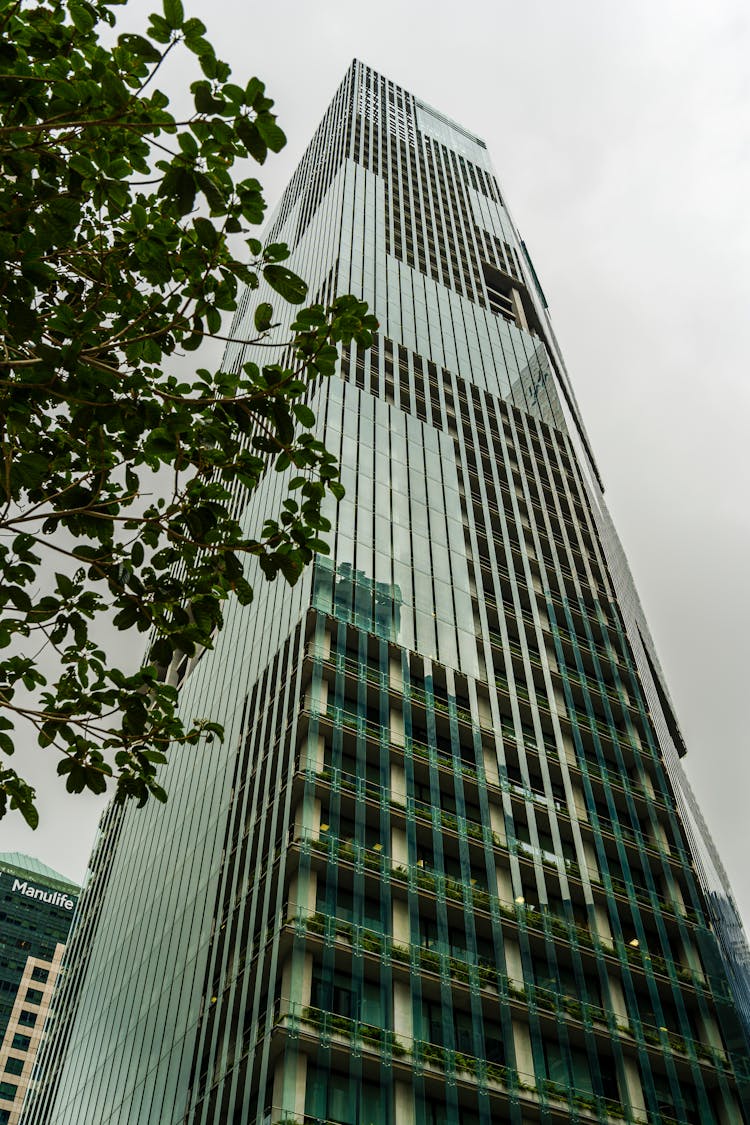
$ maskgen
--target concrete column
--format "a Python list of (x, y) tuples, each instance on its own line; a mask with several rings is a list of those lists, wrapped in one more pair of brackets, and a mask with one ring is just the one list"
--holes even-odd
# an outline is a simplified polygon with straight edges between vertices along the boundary
[(485, 772), (488, 784), (495, 786), (499, 786), (499, 776), (496, 751), (494, 747), (483, 747), (483, 759)]
[(406, 834), (404, 830), (397, 827), (393, 827), (391, 835), (391, 846), (392, 862), (394, 866), (399, 866), (406, 867), (408, 864), (408, 847)]
[(698, 975), (701, 979), (705, 979), (703, 969), (699, 955), (693, 943), (689, 939), (684, 941), (683, 946), (683, 956), (682, 961), (685, 966)]
[(504, 846), (507, 840), (503, 812), (502, 808), (497, 805), (491, 800), (489, 806), (491, 826), (493, 832)]
[(511, 940), (506, 940), (504, 944), (504, 948), (506, 963), (506, 969), (510, 980), (516, 987), (523, 988), (525, 984), (519, 947), (517, 943)]
[(723, 1040), (717, 1024), (714, 1018), (709, 1014), (702, 1018), (702, 1041), (707, 1045), (722, 1053), (725, 1051)]
[(677, 881), (669, 874), (661, 880), (661, 893), (666, 900), (674, 905), (677, 911), (684, 914), (686, 909), (682, 891)]
[(512, 1025), (517, 1068), (522, 1081), (531, 1084), (529, 1080), (534, 1076), (534, 1063), (528, 1026), (513, 1019)]
[(294, 828), (295, 836), (301, 836), (305, 838), (318, 837), (320, 833), (321, 817), (321, 802), (319, 798), (313, 798), (310, 802), (302, 801), (297, 807), (295, 813)]
[(307, 653), (309, 654), (321, 656), (325, 659), (330, 659), (331, 655), (331, 634), (326, 630), (322, 635), (320, 640), (316, 640), (314, 632), (310, 638), (307, 645)]
[(401, 981), (395, 981), (393, 986), (394, 994), (393, 998), (394, 1008), (394, 1033), (407, 1047), (411, 1047), (411, 1042), (414, 1036), (412, 1004), (411, 992), (408, 983)]
[(594, 908), (595, 914), (597, 932), (602, 942), (609, 947), (613, 947), (612, 935), (606, 910), (602, 905), (596, 904)]
[(529, 328), (521, 296), (518, 290), (513, 287), (510, 292), (515, 316), (519, 327), (528, 332)]
[(298, 912), (305, 916), (315, 913), (317, 894), (317, 875), (316, 871), (312, 871), (302, 879), (299, 872), (295, 873), (290, 882), (288, 898), (290, 913), (294, 915)]
[(571, 810), (580, 821), (588, 822), (588, 815), (585, 808), (585, 803), (582, 789), (573, 782), (571, 786), (574, 805), (574, 808)]
[(478, 693), (477, 698), (477, 706), (481, 725), (488, 727), (492, 727), (492, 714), (489, 700), (484, 694)]
[(286, 959), (282, 968), (282, 979), (280, 1005), (280, 1013), (284, 1014), (290, 1011), (298, 1015), (302, 1008), (309, 1006), (311, 1002), (311, 995), (313, 964), (313, 958), (312, 953), (307, 952), (300, 956), (291, 955)]
[(640, 775), (640, 780), (643, 787), (647, 794), (653, 798), (655, 795), (655, 791), (652, 779), (648, 773), (645, 771)]
[(413, 1087), (402, 1082), (396, 1082), (394, 1085), (394, 1099), (395, 1125), (413, 1125), (416, 1119), (415, 1111)]
[(497, 891), (500, 900), (503, 904), (508, 905), (512, 904), (514, 900), (514, 895), (510, 872), (508, 869), (497, 866), (496, 869)]
[(405, 744), (405, 736), (403, 718), (402, 712), (392, 708), (390, 716), (390, 736), (391, 742), (395, 745), (403, 747)]
[(623, 1056), (624, 1070), (627, 1092), (627, 1097), (634, 1112), (640, 1118), (647, 1120), (645, 1101), (637, 1065), (635, 1060), (628, 1056)]
[(393, 897), (393, 916), (392, 920), (393, 930), (393, 940), (396, 944), (407, 946), (411, 945), (411, 939), (410, 920), (407, 900)]
[(282, 1119), (289, 1117), (300, 1121), (304, 1120), (306, 1087), (307, 1056), (299, 1052), (294, 1059), (285, 1059), (283, 1054), (277, 1064), (274, 1073), (273, 1102), (273, 1115)]
[(600, 882), (600, 876), (594, 848), (592, 843), (588, 841), (583, 841), (583, 850), (587, 869), (591, 880), (596, 882)]
[(309, 736), (302, 745), (300, 753), (300, 765), (301, 769), (311, 768), (316, 772), (320, 772), (324, 767), (325, 743), (323, 736), (320, 735), (316, 736)]
[(569, 764), (576, 766), (577, 764), (577, 758), (573, 741), (570, 735), (563, 734), (562, 739), (565, 756)]
[(391, 763), (390, 771), (391, 779), (391, 799), (396, 802), (405, 806), (406, 802), (406, 789), (405, 772), (403, 766), (396, 763)]
[(610, 974), (608, 977), (609, 993), (609, 1002), (618, 1024), (623, 1025), (629, 1025), (629, 1018), (621, 983), (618, 978)]
[(328, 700), (328, 684), (326, 680), (323, 680), (314, 686), (312, 682), (308, 687), (306, 692), (304, 705), (307, 710), (325, 710)]

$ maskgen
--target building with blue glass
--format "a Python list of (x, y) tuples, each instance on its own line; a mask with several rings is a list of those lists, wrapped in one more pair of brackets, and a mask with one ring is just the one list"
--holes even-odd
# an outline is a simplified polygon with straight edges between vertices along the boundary
[(0, 1125), (17, 1125), (43, 1034), (53, 992), (59, 975), (62, 957), (72, 922), (80, 888), (72, 882), (34, 858), (18, 853), (0, 853)]
[[(601, 482), (531, 259), (509, 213), (483, 141), (364, 65), (353, 63), (282, 198), (267, 237), (290, 245), (293, 264), (319, 301), (348, 290), (366, 299), (381, 324), (372, 350), (344, 350), (339, 376), (317, 387), (312, 401), (321, 437), (339, 458), (346, 497), (329, 511), (331, 548), (293, 589), (248, 570), (257, 592), (252, 607), (232, 607), (213, 651), (186, 665), (180, 689), (186, 709), (226, 724), (221, 748), (182, 751), (170, 765), (168, 805), (108, 812), (96, 850), (39, 1095), (27, 1116), (28, 1124), (301, 1125), (470, 1125), (607, 1122), (732, 1125), (748, 1121), (748, 1052), (716, 929), (685, 827), (679, 760), (685, 749), (626, 561), (603, 502)], [(249, 532), (280, 508), (289, 479), (272, 473), (245, 512)], [(232, 337), (253, 336), (251, 302), (267, 298), (263, 290), (243, 298)], [(225, 362), (267, 361), (259, 349), (232, 344)]]

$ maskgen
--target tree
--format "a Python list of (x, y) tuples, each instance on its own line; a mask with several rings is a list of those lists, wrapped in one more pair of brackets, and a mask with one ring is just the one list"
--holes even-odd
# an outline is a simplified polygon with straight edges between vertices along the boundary
[[(0, 426), (0, 753), (13, 754), (19, 725), (32, 723), (40, 746), (57, 750), (67, 790), (103, 792), (112, 778), (119, 798), (166, 798), (155, 774), (173, 743), (194, 744), (221, 732), (216, 724), (179, 716), (176, 690), (165, 681), (164, 671), (176, 657), (209, 645), (229, 595), (246, 605), (253, 598), (243, 561), (255, 555), (266, 578), (294, 582), (315, 552), (326, 552), (323, 499), (341, 494), (335, 461), (311, 430), (316, 420), (305, 398), (316, 380), (332, 375), (341, 341), (369, 345), (375, 321), (352, 296), (298, 310), (288, 336), (264, 364), (178, 376), (169, 357), (196, 350), (207, 337), (221, 337), (223, 315), (234, 310), (243, 287), (257, 288), (261, 276), (286, 303), (305, 304), (306, 284), (284, 265), (286, 246), (264, 245), (248, 231), (263, 220), (265, 203), (258, 180), (236, 174), (238, 161), (262, 162), (286, 143), (261, 80), (232, 84), (229, 65), (217, 58), (199, 19), (186, 19), (180, 0), (167, 0), (144, 34), (113, 34), (115, 0), (14, 0), (0, 19), (1, 293)], [(248, 540), (238, 521), (243, 501), (269, 471), (293, 471), (283, 511)], [(168, 55), (187, 50), (197, 61), (191, 112), (178, 121), (155, 80)], [(102, 622), (150, 634), (146, 662), (135, 673), (115, 666), (97, 639)], [(5, 762), (0, 762), (0, 816), (16, 808), (33, 827), (38, 821), (34, 790)], [(253, 314), (258, 340), (275, 342), (273, 307), (262, 301)], [(171, 477), (167, 495), (150, 496), (167, 469)], [(42, 670), (54, 654), (54, 676)]]

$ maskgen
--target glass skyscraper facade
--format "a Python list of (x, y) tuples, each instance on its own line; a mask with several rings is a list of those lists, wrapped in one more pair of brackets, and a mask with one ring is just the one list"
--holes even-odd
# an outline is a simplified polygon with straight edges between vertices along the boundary
[[(685, 827), (679, 779), (684, 746), (625, 559), (606, 511), (596, 468), (535, 271), (506, 206), (483, 142), (366, 66), (353, 63), (280, 202), (268, 240), (286, 241), (316, 300), (347, 290), (366, 299), (381, 325), (371, 351), (345, 350), (339, 376), (318, 386), (312, 398), (320, 434), (340, 460), (347, 497), (331, 510), (331, 548), (293, 589), (258, 578), (252, 607), (232, 607), (213, 651), (179, 666), (185, 710), (225, 722), (224, 745), (174, 754), (167, 805), (108, 812), (97, 844), (39, 1095), (26, 1118), (30, 1125), (218, 1124), (471, 1125), (625, 1121), (674, 1125), (734, 1125), (748, 1120), (748, 1048)], [(281, 506), (288, 478), (272, 473), (245, 513), (249, 530)], [(253, 336), (250, 294), (244, 298), (231, 336)], [(225, 362), (265, 361), (260, 350), (231, 344)]]

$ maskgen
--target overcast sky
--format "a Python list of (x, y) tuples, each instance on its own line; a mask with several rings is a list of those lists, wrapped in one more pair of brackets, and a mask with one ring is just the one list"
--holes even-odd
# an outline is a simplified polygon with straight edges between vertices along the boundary
[[(380, 3), (355, 5), (337, 0), (256, 5), (229, 0), (198, 4), (185, 0), (186, 9), (209, 23), (209, 35), (240, 81), (255, 73), (265, 80), (290, 144), (260, 175), (274, 204), (352, 58), (357, 56), (486, 139), (502, 188), (536, 264), (603, 477), (609, 504), (631, 563), (689, 749), (686, 767), (727, 869), (744, 918), (750, 923), (750, 866), (747, 862), (750, 761), (747, 712), (750, 622), (749, 393), (747, 363), (750, 341), (750, 236), (745, 214), (750, 194), (750, 8), (745, 0), (632, 0), (627, 5), (607, 0)], [(100, 804), (90, 799), (58, 797), (59, 785), (43, 808), (43, 827), (34, 835), (9, 818), (0, 825), (0, 848), (25, 850), (74, 878), (84, 871)], [(131, 31), (151, 5), (131, 1), (120, 25)]]

